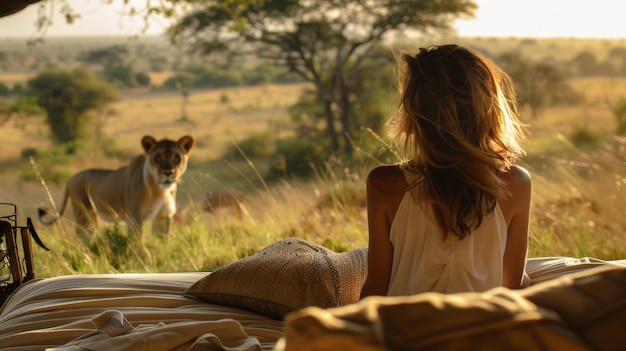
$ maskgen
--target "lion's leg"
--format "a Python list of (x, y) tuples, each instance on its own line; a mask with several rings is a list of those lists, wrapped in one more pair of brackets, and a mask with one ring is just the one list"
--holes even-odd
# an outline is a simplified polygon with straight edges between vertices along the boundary
[(142, 223), (139, 219), (128, 216), (126, 218), (126, 224), (128, 233), (131, 238), (136, 239), (142, 239), (143, 230)]
[(172, 231), (173, 230), (174, 218), (173, 216), (169, 216), (165, 218), (165, 234), (169, 235)]
[(172, 232), (174, 223), (174, 215), (161, 215), (156, 217), (152, 223), (152, 233), (161, 237), (165, 237)]
[(93, 234), (96, 230), (98, 226), (98, 218), (97, 211), (93, 207), (89, 205), (89, 201), (86, 206), (86, 204), (80, 201), (80, 199), (72, 200), (72, 206), (74, 215), (76, 230), (76, 234), (83, 239), (90, 240), (93, 236)]

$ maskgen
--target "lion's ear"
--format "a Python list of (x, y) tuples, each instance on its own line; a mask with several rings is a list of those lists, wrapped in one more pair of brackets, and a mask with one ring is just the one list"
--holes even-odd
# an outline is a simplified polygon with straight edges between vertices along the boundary
[(141, 144), (145, 152), (147, 153), (157, 144), (157, 140), (154, 137), (147, 135), (141, 139)]
[(193, 138), (191, 136), (187, 135), (182, 137), (178, 140), (178, 144), (182, 147), (181, 148), (187, 152), (185, 153), (189, 153), (194, 146), (195, 142)]

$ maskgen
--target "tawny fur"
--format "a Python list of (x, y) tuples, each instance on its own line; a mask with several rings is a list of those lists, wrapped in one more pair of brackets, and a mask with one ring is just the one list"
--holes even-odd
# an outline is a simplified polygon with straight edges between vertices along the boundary
[(213, 213), (220, 208), (231, 208), (233, 214), (237, 219), (242, 219), (245, 209), (244, 204), (246, 197), (245, 193), (235, 190), (225, 190), (223, 191), (216, 191), (208, 192), (205, 197), (202, 208), (209, 213)]
[[(157, 140), (151, 136), (145, 136), (140, 140), (144, 153), (133, 158), (128, 165), (114, 170), (108, 169), (88, 169), (75, 174), (67, 183), (62, 204), (59, 214), (51, 221), (44, 220), (44, 216), (50, 212), (45, 208), (39, 208), (39, 219), (45, 224), (50, 224), (62, 217), (71, 201), (77, 233), (82, 234), (90, 234), (97, 228), (99, 219), (115, 222), (125, 220), (131, 234), (141, 233), (145, 221), (153, 222), (153, 232), (158, 226), (161, 232), (169, 233), (172, 228), (173, 217), (176, 212), (176, 195), (177, 185), (186, 170), (189, 156), (194, 144), (194, 139), (190, 136), (183, 136), (177, 141), (166, 139)], [(164, 225), (157, 225), (157, 219), (163, 219)]]

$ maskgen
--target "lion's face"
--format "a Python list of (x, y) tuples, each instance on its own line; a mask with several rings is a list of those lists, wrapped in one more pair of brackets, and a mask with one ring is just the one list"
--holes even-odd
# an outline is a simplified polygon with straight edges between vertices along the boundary
[(189, 155), (194, 145), (194, 139), (190, 136), (183, 136), (177, 141), (166, 139), (157, 140), (151, 136), (144, 136), (141, 141), (144, 150), (149, 160), (150, 170), (151, 175), (155, 178), (162, 189), (167, 189), (178, 183), (179, 180), (186, 170), (188, 161)]

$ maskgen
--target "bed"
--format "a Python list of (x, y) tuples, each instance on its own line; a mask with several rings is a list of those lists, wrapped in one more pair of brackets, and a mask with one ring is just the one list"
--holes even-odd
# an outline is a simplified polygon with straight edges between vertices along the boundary
[[(588, 258), (552, 258), (530, 259), (527, 267), (535, 285), (520, 292), (499, 288), (489, 292), (446, 295), (431, 293), (399, 298), (376, 297), (358, 301), (358, 289), (364, 278), (363, 266), (366, 262), (366, 251), (362, 249), (336, 254), (316, 245), (296, 239), (286, 239), (267, 248), (254, 255), (212, 272), (71, 275), (29, 281), (14, 292), (0, 309), (0, 347), (5, 351), (68, 350), (269, 350), (283, 351), (300, 350), (454, 350), (451, 343), (472, 340), (474, 347), (484, 339), (494, 344), (494, 334), (501, 338), (498, 350), (507, 342), (530, 340), (541, 341), (542, 348), (532, 347), (524, 349), (555, 350), (545, 339), (558, 341), (558, 345), (569, 345), (569, 350), (616, 350), (624, 348), (623, 335), (626, 330), (626, 260), (609, 262)], [(619, 347), (606, 347), (607, 339)], [(505, 325), (510, 332), (501, 333)], [(589, 326), (601, 327), (589, 331)], [(489, 330), (486, 325), (498, 326)]]
[(43, 350), (47, 349), (70, 350), (70, 346), (83, 344), (85, 349), (102, 350), (130, 350), (139, 349), (137, 345), (143, 345), (145, 350), (183, 350), (192, 348), (200, 350), (222, 348), (228, 350), (271, 350), (276, 342), (283, 334), (283, 323), (252, 312), (227, 306), (211, 304), (183, 295), (186, 288), (208, 274), (205, 273), (160, 273), (156, 274), (101, 274), (64, 276), (39, 280), (25, 284), (8, 299), (0, 313), (0, 344), (3, 350)]

